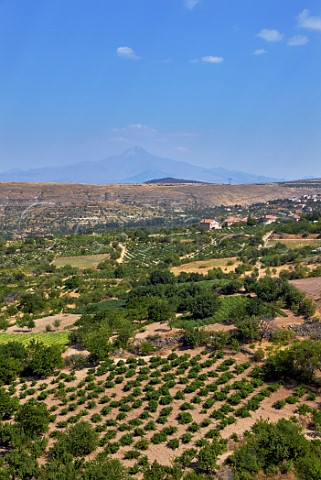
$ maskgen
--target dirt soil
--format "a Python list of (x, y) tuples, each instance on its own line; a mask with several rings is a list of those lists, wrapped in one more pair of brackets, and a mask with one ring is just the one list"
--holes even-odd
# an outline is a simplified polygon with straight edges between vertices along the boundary
[[(216, 268), (222, 268), (223, 272), (228, 272), (235, 271), (235, 268), (241, 263), (236, 261), (236, 257), (232, 257), (230, 258), (214, 259), (195, 261), (191, 262), (178, 266), (173, 267), (171, 270), (174, 275), (178, 275), (182, 272), (191, 273), (202, 273), (206, 274), (210, 270)], [(232, 265), (228, 265), (229, 261), (234, 263)]]
[[(80, 318), (80, 314), (55, 314), (57, 315), (52, 315), (35, 320), (35, 326), (32, 330), (14, 325), (10, 326), (7, 330), (7, 333), (45, 333), (47, 325), (51, 327), (53, 331), (58, 332), (62, 332), (68, 327), (72, 325)], [(57, 328), (54, 325), (55, 320), (59, 320), (60, 324)]]
[(307, 294), (317, 305), (317, 314), (321, 317), (321, 277), (312, 277), (308, 278), (293, 280), (290, 283), (300, 290)]
[(175, 328), (170, 329), (168, 323), (155, 322), (155, 323), (148, 325), (144, 327), (144, 331), (139, 332), (135, 335), (135, 339), (139, 339), (140, 340), (145, 339), (151, 336), (158, 335), (162, 337), (175, 336), (180, 333), (181, 329)]
[(311, 297), (315, 300), (320, 300), (321, 296), (321, 277), (311, 277), (313, 278), (308, 278), (293, 280), (291, 282), (294, 286), (305, 293)]
[(287, 317), (280, 316), (275, 318), (272, 323), (273, 327), (280, 328), (286, 328), (292, 325), (303, 325), (305, 321), (303, 317), (294, 314), (292, 311), (288, 310), (284, 310), (287, 315)]

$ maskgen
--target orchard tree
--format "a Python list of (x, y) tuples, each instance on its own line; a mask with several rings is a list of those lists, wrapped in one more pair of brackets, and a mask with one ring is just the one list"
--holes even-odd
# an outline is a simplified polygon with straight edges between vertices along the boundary
[(191, 313), (194, 318), (205, 319), (203, 318), (211, 317), (218, 309), (221, 303), (219, 298), (217, 294), (210, 292), (205, 292), (205, 291), (195, 296), (190, 306)]
[(11, 396), (5, 389), (1, 388), (0, 389), (0, 420), (7, 419), (11, 417), (14, 414), (18, 407), (19, 403), (17, 398)]
[(61, 351), (59, 347), (55, 345), (53, 345), (46, 347), (43, 343), (32, 340), (27, 348), (28, 356), (28, 361), (26, 371), (38, 376), (43, 377), (48, 376), (53, 373), (57, 369), (63, 367), (63, 363), (61, 355)]
[(85, 346), (90, 353), (91, 359), (95, 361), (103, 360), (107, 358), (112, 350), (112, 343), (110, 342), (110, 338), (112, 335), (112, 331), (109, 326), (105, 324), (101, 324), (94, 328), (90, 329), (85, 338), (84, 341)]
[(25, 294), (21, 296), (20, 303), (20, 307), (23, 312), (28, 313), (34, 313), (32, 314), (44, 312), (45, 307), (45, 301), (42, 295), (41, 294), (25, 293)]
[(30, 438), (34, 438), (47, 432), (48, 430), (50, 419), (50, 415), (44, 402), (38, 402), (33, 399), (20, 406), (15, 417), (15, 420), (25, 435)]
[(241, 319), (241, 320), (234, 322), (237, 327), (242, 341), (247, 342), (251, 342), (259, 339), (260, 335), (260, 327), (259, 320), (255, 317), (251, 317), (249, 318)]
[(206, 345), (209, 341), (209, 335), (204, 329), (190, 326), (186, 326), (183, 332), (183, 340), (186, 345), (190, 348), (195, 348), (197, 347)]
[(65, 431), (61, 440), (58, 440), (58, 443), (62, 442), (67, 452), (74, 457), (80, 457), (85, 456), (93, 452), (97, 448), (98, 442), (98, 433), (94, 429), (90, 423), (85, 421), (81, 421), (70, 427)]
[(173, 308), (167, 300), (156, 297), (154, 297), (153, 301), (152, 299), (148, 308), (148, 319), (153, 321), (154, 322), (160, 322), (168, 320), (174, 315), (174, 310)]
[(150, 273), (150, 275), (149, 280), (152, 285), (163, 284), (171, 284), (175, 283), (175, 275), (171, 272), (167, 270), (155, 270)]
[(316, 372), (321, 370), (321, 341), (303, 340), (303, 341), (293, 343), (289, 348), (279, 351), (275, 354), (270, 356), (267, 360), (265, 370), (268, 375), (276, 377), (291, 377), (300, 379), (302, 381), (311, 382), (313, 379)]
[(197, 458), (198, 462), (198, 466), (200, 470), (208, 473), (214, 472), (218, 468), (217, 461), (218, 456), (223, 452), (226, 446), (226, 441), (218, 437), (213, 439), (212, 443), (209, 443), (202, 447), (199, 452)]
[(17, 342), (9, 342), (4, 345), (0, 345), (0, 384), (6, 384), (10, 383), (16, 379), (17, 375), (21, 373), (24, 368), (26, 364), (27, 358), (27, 353), (25, 347), (21, 343)]
[(82, 479), (86, 480), (130, 480), (130, 478), (126, 468), (124, 466), (118, 459), (101, 459), (99, 460), (94, 460), (87, 463)]

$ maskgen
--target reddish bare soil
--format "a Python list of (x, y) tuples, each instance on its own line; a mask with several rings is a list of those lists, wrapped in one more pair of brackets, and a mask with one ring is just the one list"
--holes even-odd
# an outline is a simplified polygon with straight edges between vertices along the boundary
[(321, 296), (321, 277), (311, 277), (313, 278), (309, 278), (299, 279), (291, 281), (291, 282), (294, 286), (302, 291), (316, 300), (320, 300)]
[(318, 315), (321, 315), (321, 277), (310, 277), (312, 278), (307, 278), (290, 281), (294, 286), (308, 295), (317, 305), (317, 311)]

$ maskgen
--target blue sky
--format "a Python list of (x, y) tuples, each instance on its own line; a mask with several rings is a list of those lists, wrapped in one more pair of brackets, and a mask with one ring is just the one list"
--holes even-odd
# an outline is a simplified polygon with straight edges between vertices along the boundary
[(321, 3), (313, 0), (31, 0), (0, 0), (0, 170), (69, 164), (85, 160), (98, 160), (123, 151), (130, 146), (139, 145), (158, 155), (210, 167), (222, 166), (277, 177), (321, 176)]

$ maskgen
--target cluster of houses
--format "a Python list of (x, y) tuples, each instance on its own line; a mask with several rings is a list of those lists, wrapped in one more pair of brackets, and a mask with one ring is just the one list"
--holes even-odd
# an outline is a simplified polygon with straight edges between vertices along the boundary
[(241, 217), (227, 218), (221, 222), (214, 219), (202, 219), (200, 222), (200, 226), (206, 230), (216, 230), (220, 229), (224, 227), (230, 227), (241, 224), (249, 224), (249, 218), (256, 223), (265, 225), (269, 225), (277, 221), (277, 220), (282, 221), (288, 221), (290, 220), (295, 221), (299, 221), (301, 217), (295, 214), (288, 216), (284, 217), (280, 217), (272, 215), (265, 215), (259, 218), (249, 217)]

